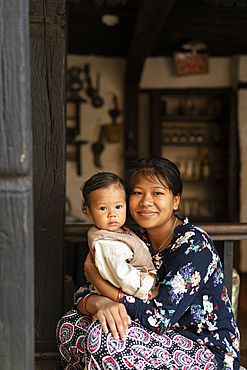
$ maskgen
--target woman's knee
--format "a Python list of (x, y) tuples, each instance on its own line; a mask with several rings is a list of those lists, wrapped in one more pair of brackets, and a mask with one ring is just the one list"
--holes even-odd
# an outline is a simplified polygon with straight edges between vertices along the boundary
[(72, 310), (68, 312), (58, 321), (56, 332), (57, 343), (65, 343), (73, 341), (73, 338), (75, 338), (79, 335), (86, 334), (87, 331), (92, 322), (92, 317), (90, 316), (84, 315), (80, 312), (76, 310)]

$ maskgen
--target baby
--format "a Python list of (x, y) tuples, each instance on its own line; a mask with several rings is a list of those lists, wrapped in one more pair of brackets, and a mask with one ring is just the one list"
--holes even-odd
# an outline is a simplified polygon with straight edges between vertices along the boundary
[[(155, 288), (156, 276), (156, 270), (152, 262), (152, 258), (148, 249), (144, 242), (140, 239), (130, 230), (123, 226), (126, 220), (126, 194), (123, 180), (115, 174), (107, 172), (99, 172), (86, 181), (81, 188), (84, 200), (82, 206), (82, 211), (88, 215), (90, 221), (93, 221), (95, 226), (92, 226), (88, 232), (88, 243), (92, 256), (101, 276), (106, 280), (119, 289), (119, 295), (115, 298), (118, 302), (121, 291), (127, 294), (143, 300), (151, 299), (157, 295), (159, 291)], [(98, 292), (95, 287), (91, 284), (90, 288), (92, 292)]]

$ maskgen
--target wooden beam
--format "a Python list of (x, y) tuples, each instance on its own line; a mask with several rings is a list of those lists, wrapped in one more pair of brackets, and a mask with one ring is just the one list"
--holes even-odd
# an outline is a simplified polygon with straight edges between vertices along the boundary
[(137, 97), (138, 91), (138, 86), (145, 58), (149, 55), (164, 25), (166, 19), (175, 0), (145, 0), (141, 5), (138, 15), (134, 32), (131, 42), (129, 50), (127, 54), (126, 79), (125, 92), (125, 127), (124, 131), (125, 165), (125, 169), (128, 170), (128, 162), (138, 158), (138, 116), (137, 107), (138, 101)]
[(142, 70), (143, 64), (145, 59), (150, 53), (164, 25), (166, 19), (170, 11), (175, 0), (145, 0), (141, 5), (138, 15), (134, 32), (129, 49), (127, 55), (126, 80), (134, 82), (139, 82), (140, 77)]
[(205, 2), (209, 4), (212, 8), (212, 9), (216, 10), (220, 5), (220, 0), (204, 0)]

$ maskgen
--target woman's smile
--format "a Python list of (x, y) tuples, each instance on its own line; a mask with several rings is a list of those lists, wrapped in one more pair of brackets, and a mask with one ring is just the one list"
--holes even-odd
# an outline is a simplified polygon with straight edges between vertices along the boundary
[(130, 212), (135, 221), (141, 226), (147, 229), (158, 229), (162, 228), (166, 229), (173, 219), (173, 212), (178, 206), (180, 198), (179, 196), (174, 196), (164, 181), (162, 185), (158, 179), (148, 178), (144, 176), (140, 175), (136, 179), (129, 200), (129, 206)]
[(138, 214), (143, 217), (149, 217), (154, 215), (158, 212), (150, 211), (141, 210), (136, 212), (138, 213)]

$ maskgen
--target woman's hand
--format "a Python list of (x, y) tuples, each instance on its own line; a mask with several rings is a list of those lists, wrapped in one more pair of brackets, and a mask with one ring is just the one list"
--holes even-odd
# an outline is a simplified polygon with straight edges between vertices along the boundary
[(127, 313), (125, 306), (122, 304), (114, 302), (109, 299), (102, 297), (103, 298), (97, 305), (99, 308), (97, 312), (97, 317), (100, 322), (102, 329), (105, 333), (108, 333), (108, 326), (115, 340), (120, 336), (121, 340), (124, 341), (126, 340), (126, 335), (128, 330), (128, 326), (131, 324), (131, 319)]
[[(125, 341), (128, 328), (131, 322), (131, 319), (127, 313), (125, 306), (122, 304), (114, 302), (110, 299), (106, 297), (95, 294), (90, 296), (86, 298), (86, 310), (92, 314), (96, 314), (104, 332), (104, 333), (108, 333), (108, 326), (114, 338), (116, 339), (120, 336), (121, 340)], [(77, 309), (82, 312), (84, 312), (82, 300), (77, 304)]]
[[(108, 331), (108, 326), (114, 338), (117, 338), (118, 334), (122, 340), (125, 340), (127, 329), (131, 322), (131, 318), (127, 313), (125, 306), (123, 304), (116, 302), (119, 294), (119, 290), (107, 281), (104, 280), (99, 273), (93, 261), (91, 253), (89, 252), (85, 261), (84, 266), (84, 272), (87, 280), (94, 285), (97, 289), (102, 295), (90, 295), (86, 300), (86, 310), (92, 314), (96, 314), (99, 320), (103, 330), (106, 334)], [(77, 306), (79, 311), (84, 312), (82, 305), (82, 301), (80, 301)], [(121, 293), (121, 298), (125, 294)]]

